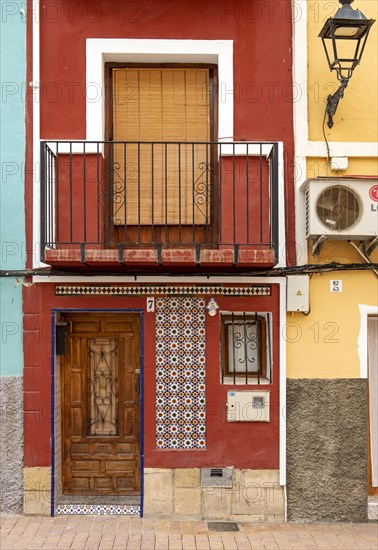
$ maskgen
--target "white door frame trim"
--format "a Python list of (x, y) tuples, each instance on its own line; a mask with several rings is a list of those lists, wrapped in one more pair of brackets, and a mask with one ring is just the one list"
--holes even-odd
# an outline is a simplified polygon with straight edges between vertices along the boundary
[(358, 354), (360, 362), (360, 378), (367, 379), (368, 377), (368, 332), (367, 334), (368, 326), (368, 315), (378, 315), (378, 306), (372, 305), (359, 304), (360, 318), (360, 329), (358, 339)]

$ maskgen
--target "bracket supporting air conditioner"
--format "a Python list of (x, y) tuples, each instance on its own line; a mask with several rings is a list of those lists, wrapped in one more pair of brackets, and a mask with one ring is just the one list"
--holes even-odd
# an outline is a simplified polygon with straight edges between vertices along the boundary
[(323, 246), (327, 238), (325, 235), (322, 235), (318, 237), (316, 241), (314, 238), (312, 248), (312, 254), (315, 256), (319, 254), (321, 249)]
[[(373, 263), (365, 254), (362, 250), (361, 245), (361, 243), (359, 247), (353, 242), (351, 241), (348, 241), (355, 249), (357, 251), (367, 264), (371, 264)], [(372, 269), (372, 270), (378, 278), (378, 272), (376, 269)]]
[(378, 236), (376, 236), (371, 239), (366, 241), (362, 241), (359, 246), (360, 250), (362, 251), (365, 256), (369, 257), (378, 245)]

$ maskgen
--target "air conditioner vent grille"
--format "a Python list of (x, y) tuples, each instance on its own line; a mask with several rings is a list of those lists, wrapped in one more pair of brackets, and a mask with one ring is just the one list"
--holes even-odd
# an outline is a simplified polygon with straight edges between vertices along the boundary
[(316, 211), (320, 221), (327, 229), (341, 231), (350, 229), (356, 224), (360, 217), (361, 211), (361, 206), (357, 194), (352, 190), (343, 186), (338, 186), (327, 187), (319, 196), (316, 203)]
[(309, 188), (307, 188), (305, 193), (305, 197), (306, 217), (306, 235), (309, 235), (310, 227), (310, 211), (309, 207), (310, 203), (310, 195)]

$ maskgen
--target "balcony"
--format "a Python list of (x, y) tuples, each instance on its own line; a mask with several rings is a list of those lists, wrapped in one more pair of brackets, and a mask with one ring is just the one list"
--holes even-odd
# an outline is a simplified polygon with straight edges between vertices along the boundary
[(200, 271), (255, 268), (273, 267), (278, 261), (278, 143), (259, 142), (84, 142), (50, 141), (41, 143), (41, 261), (56, 267), (128, 271), (147, 270)]

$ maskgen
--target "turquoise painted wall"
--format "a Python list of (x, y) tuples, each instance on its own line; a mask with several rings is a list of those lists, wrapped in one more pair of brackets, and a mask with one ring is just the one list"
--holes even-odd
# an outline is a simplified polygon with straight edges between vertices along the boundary
[(2, 247), (2, 269), (19, 269), (24, 267), (25, 232), (24, 213), (24, 172), (25, 150), (25, 81), (26, 59), (25, 55), (26, 29), (25, 15), (21, 14), (19, 9), (25, 9), (25, 2), (18, 1), (6, 2), (0, 1), (1, 21), (0, 36), (1, 56), (0, 61), (2, 90), (0, 111), (1, 119), (1, 197), (1, 219), (0, 224)]
[[(25, 108), (26, 32), (25, 1), (11, 1), (0, 1), (0, 45), (1, 101), (0, 105), (1, 131), (0, 163), (1, 171), (0, 204), (1, 266), (2, 270), (24, 269), (25, 261), (24, 176), (25, 144)], [(11, 276), (0, 280), (1, 299), (0, 304), (1, 335), (0, 376), (22, 376), (23, 359), (22, 350), (22, 281)]]
[(0, 278), (0, 323), (1, 331), (0, 354), (0, 376), (22, 376), (23, 370), (22, 326), (22, 279), (18, 279), (14, 277)]

